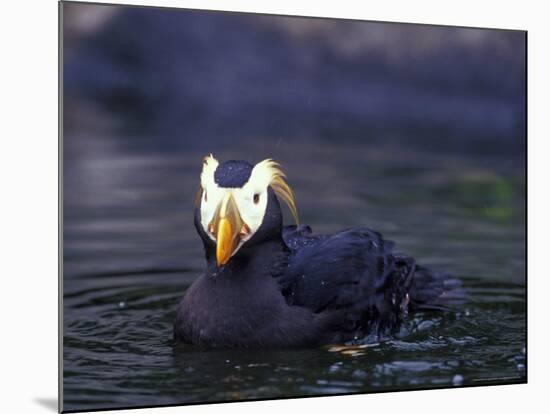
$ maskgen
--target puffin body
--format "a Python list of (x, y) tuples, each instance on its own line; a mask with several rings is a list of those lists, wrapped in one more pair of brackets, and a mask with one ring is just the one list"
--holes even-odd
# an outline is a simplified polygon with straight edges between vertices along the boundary
[(297, 220), (294, 197), (278, 164), (268, 159), (253, 166), (243, 161), (230, 161), (220, 164), (210, 155), (204, 160), (198, 206), (195, 212), (195, 226), (203, 242), (207, 265), (206, 272), (197, 279), (186, 292), (178, 308), (174, 325), (174, 340), (201, 346), (221, 348), (237, 347), (246, 348), (312, 346), (333, 343), (343, 343), (371, 335), (382, 336), (390, 335), (398, 330), (411, 310), (445, 310), (462, 302), (463, 294), (459, 281), (445, 274), (431, 271), (417, 264), (413, 258), (393, 252), (393, 243), (383, 239), (379, 233), (365, 228), (350, 229), (331, 235), (315, 235), (308, 226), (284, 226), (279, 199), (286, 203)]

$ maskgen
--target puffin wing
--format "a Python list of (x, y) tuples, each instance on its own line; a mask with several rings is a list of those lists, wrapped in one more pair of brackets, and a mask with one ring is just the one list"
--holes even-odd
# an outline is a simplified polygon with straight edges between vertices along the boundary
[[(381, 306), (385, 296), (395, 283), (400, 265), (399, 260), (392, 254), (393, 242), (384, 240), (380, 234), (366, 228), (351, 229), (331, 235), (313, 235), (310, 228), (306, 226), (284, 228), (283, 237), (291, 252), (287, 269), (277, 277), (288, 303), (292, 305), (303, 306), (319, 312), (326, 309), (347, 307), (366, 308), (374, 305)], [(407, 288), (406, 283), (413, 263), (408, 263), (409, 270), (401, 282), (403, 288)]]
[(347, 323), (351, 326), (368, 326), (368, 331), (375, 328), (379, 331), (396, 328), (409, 310), (444, 310), (463, 302), (464, 294), (459, 281), (444, 273), (435, 272), (417, 264), (412, 257), (392, 252), (394, 243), (384, 239), (379, 233), (367, 228), (350, 229), (333, 235), (313, 235), (310, 228), (306, 226), (292, 226), (284, 229), (283, 237), (290, 251), (288, 266), (277, 278), (281, 286), (283, 294), (290, 305), (306, 307), (317, 313), (327, 310), (345, 310)]

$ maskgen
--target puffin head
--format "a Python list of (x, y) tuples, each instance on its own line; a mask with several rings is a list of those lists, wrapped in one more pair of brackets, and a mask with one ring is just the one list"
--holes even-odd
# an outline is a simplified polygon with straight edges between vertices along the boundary
[(200, 187), (197, 195), (195, 217), (195, 226), (204, 243), (207, 250), (215, 250), (216, 264), (221, 267), (240, 251), (269, 238), (282, 234), (282, 215), (278, 198), (287, 204), (296, 222), (299, 222), (293, 193), (285, 180), (285, 176), (279, 164), (270, 159), (263, 160), (254, 166), (245, 161), (227, 161), (220, 164), (211, 154), (203, 159), (203, 167), (200, 178)]

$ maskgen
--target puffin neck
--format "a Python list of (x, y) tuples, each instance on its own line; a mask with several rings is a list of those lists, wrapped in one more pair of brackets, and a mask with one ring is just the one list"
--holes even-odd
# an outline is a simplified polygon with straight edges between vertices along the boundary
[(208, 273), (214, 276), (221, 277), (228, 277), (243, 278), (268, 276), (272, 277), (282, 265), (286, 264), (286, 260), (288, 256), (288, 250), (280, 234), (276, 237), (273, 237), (256, 244), (244, 247), (240, 250), (222, 267), (218, 267), (215, 260), (215, 255), (211, 254), (208, 266)]

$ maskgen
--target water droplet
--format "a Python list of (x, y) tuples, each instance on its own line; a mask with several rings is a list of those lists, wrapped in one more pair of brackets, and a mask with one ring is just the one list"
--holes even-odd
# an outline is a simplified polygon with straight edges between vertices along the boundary
[(340, 369), (340, 364), (336, 363), (329, 367), (329, 373), (335, 373), (339, 371)]
[(126, 302), (122, 301), (121, 300), (118, 304), (118, 306), (121, 310), (122, 309), (126, 307)]
[(521, 363), (519, 363), (518, 365), (517, 363), (517, 368), (519, 371), (523, 371), (525, 369), (525, 365)]
[(353, 371), (352, 376), (353, 377), (359, 379), (364, 379), (368, 377), (368, 375), (365, 371), (358, 369), (357, 369)]
[(230, 360), (228, 359), (224, 361), (227, 363), (230, 363)]
[(524, 347), (521, 349), (521, 352), (524, 356), (526, 353), (526, 347)]
[(429, 320), (425, 320), (420, 323), (417, 328), (418, 331), (422, 331), (427, 330), (433, 327), (435, 324), (434, 322)]
[(459, 386), (463, 384), (464, 379), (462, 375), (458, 374), (456, 374), (452, 379), (452, 384), (455, 386)]

